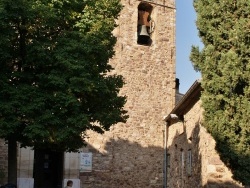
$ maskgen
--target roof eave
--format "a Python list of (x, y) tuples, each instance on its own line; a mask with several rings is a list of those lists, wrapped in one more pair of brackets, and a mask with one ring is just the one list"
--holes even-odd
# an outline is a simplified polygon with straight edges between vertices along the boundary
[(174, 108), (164, 119), (166, 122), (170, 122), (171, 120), (171, 114), (175, 114), (179, 117), (184, 116), (184, 114), (188, 112), (192, 107), (200, 98), (202, 89), (201, 86), (201, 79), (197, 79), (193, 84)]

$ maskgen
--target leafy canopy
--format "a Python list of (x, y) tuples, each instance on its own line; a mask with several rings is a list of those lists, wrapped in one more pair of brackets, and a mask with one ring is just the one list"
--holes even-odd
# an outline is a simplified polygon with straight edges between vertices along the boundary
[(246, 0), (233, 0), (229, 1), (219, 0), (194, 0), (194, 6), (197, 13), (197, 25), (200, 37), (205, 47), (201, 50), (197, 47), (193, 47), (190, 58), (196, 69), (201, 71), (202, 77), (202, 86), (204, 90), (202, 97), (203, 106), (205, 110), (204, 117), (204, 124), (215, 139), (217, 144), (216, 148), (220, 154), (221, 158), (232, 171), (236, 179), (246, 185), (250, 185), (250, 128), (249, 124), (250, 104), (250, 16), (250, 1)]
[(123, 107), (126, 101), (125, 97), (118, 94), (124, 83), (123, 78), (119, 75), (113, 75), (109, 73), (113, 68), (107, 63), (114, 54), (114, 47), (116, 39), (112, 34), (116, 20), (122, 7), (118, 0), (4, 0), (0, 1), (0, 61), (1, 65), (0, 74), (0, 137), (5, 139), (14, 138), (24, 146), (33, 146), (37, 148), (49, 148), (67, 151), (73, 151), (84, 145), (84, 132), (89, 129), (102, 133), (110, 128), (110, 126), (119, 122), (125, 122), (127, 117)]

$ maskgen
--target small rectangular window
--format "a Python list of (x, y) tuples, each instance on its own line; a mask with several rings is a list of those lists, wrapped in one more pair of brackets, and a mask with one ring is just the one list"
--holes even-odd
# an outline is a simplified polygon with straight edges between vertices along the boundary
[(183, 177), (184, 168), (185, 162), (185, 158), (183, 149), (181, 149), (180, 152), (180, 159), (179, 163), (180, 167), (178, 168), (180, 169), (179, 172), (182, 179)]
[(170, 168), (170, 154), (167, 154), (167, 167)]
[(192, 153), (191, 149), (189, 149), (187, 155), (187, 172), (188, 176), (191, 176), (192, 172)]

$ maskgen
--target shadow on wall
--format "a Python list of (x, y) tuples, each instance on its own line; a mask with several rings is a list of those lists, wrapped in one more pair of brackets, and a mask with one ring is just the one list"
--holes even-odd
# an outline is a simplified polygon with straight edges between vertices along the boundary
[[(245, 131), (245, 132), (238, 127), (237, 131), (236, 128), (233, 134), (235, 134), (235, 138), (229, 138), (232, 137), (232, 133), (228, 134), (223, 136), (217, 136), (215, 139), (218, 144), (216, 144), (216, 149), (218, 152), (222, 161), (223, 161), (232, 172), (235, 179), (243, 182), (244, 183), (249, 187), (250, 187), (250, 152), (249, 150), (250, 146), (250, 142), (249, 138), (250, 138), (249, 132)], [(244, 138), (244, 137), (248, 137), (248, 142), (246, 138), (244, 144), (240, 144), (237, 146), (235, 145), (237, 141), (240, 142), (240, 137)], [(225, 130), (223, 134), (225, 134)]]
[(6, 174), (5, 170), (1, 167), (0, 168), (0, 185), (3, 185), (5, 178), (5, 174)]
[[(85, 149), (86, 152), (92, 152), (93, 156), (92, 167), (93, 168), (92, 172), (85, 172), (80, 174), (81, 182), (83, 182), (83, 187), (86, 188), (144, 188), (162, 188), (163, 181), (162, 176), (163, 160), (164, 152), (163, 147), (150, 146), (150, 143), (144, 143), (140, 144), (119, 138), (106, 141), (102, 149), (102, 144), (98, 144), (102, 142), (102, 137), (98, 137), (94, 140), (97, 142), (92, 145), (88, 145)], [(143, 135), (138, 135), (138, 140), (141, 136)]]
[(202, 187), (202, 182), (200, 174), (201, 174), (201, 157), (199, 153), (199, 149), (198, 144), (200, 140), (199, 136), (200, 128), (198, 123), (196, 123), (195, 127), (192, 132), (191, 136), (187, 136), (186, 128), (184, 123), (179, 122), (179, 123), (172, 124), (169, 128), (169, 138), (171, 138), (171, 134), (175, 134), (172, 138), (172, 144), (168, 148), (168, 158), (167, 181), (168, 187), (181, 188), (197, 188)]
[[(172, 132), (173, 136), (172, 144), (168, 147), (168, 166), (167, 171), (168, 177), (167, 181), (168, 187), (179, 188), (243, 188), (233, 182), (226, 181), (225, 178), (223, 181), (223, 172), (220, 172), (220, 168), (216, 168), (216, 172), (211, 177), (211, 174), (207, 174), (207, 170), (205, 164), (202, 164), (202, 160), (204, 163), (207, 161), (203, 159), (208, 156), (201, 156), (210, 154), (205, 152), (207, 148), (204, 147), (209, 147), (209, 140), (202, 140), (201, 134), (207, 134), (200, 130), (202, 129), (199, 119), (192, 128), (192, 130), (183, 123), (174, 124), (170, 125), (169, 134), (171, 138), (171, 130), (176, 132)], [(175, 128), (171, 126), (183, 126), (182, 129)]]
[(0, 139), (0, 152), (1, 150), (0, 157), (0, 185), (3, 185), (6, 181), (7, 183), (7, 159), (6, 161), (7, 155), (7, 146), (4, 139)]
[(203, 187), (208, 188), (250, 188), (249, 186), (243, 187), (235, 184), (231, 182), (226, 181), (224, 182), (218, 182), (208, 181), (208, 183)]

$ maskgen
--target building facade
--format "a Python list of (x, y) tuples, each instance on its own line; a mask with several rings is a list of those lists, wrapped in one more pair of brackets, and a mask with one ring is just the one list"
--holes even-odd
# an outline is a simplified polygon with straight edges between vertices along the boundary
[(215, 141), (202, 125), (202, 113), (203, 111), (200, 98), (202, 89), (198, 79), (192, 86), (166, 118), (167, 125), (167, 150), (166, 152), (167, 164), (166, 168), (167, 172), (167, 187), (172, 188), (239, 188), (243, 187), (240, 183), (235, 181), (232, 177), (232, 173), (220, 159), (219, 155), (215, 149)]
[(7, 168), (8, 152), (7, 147), (4, 141), (2, 140), (0, 140), (0, 152), (1, 150), (0, 155), (0, 185), (3, 185), (6, 181), (7, 183)]
[[(86, 172), (80, 173), (80, 177), (83, 187), (90, 188), (150, 188), (162, 188), (163, 184), (164, 143), (162, 130), (164, 123), (162, 119), (164, 115), (172, 109), (175, 104), (175, 5), (173, 0), (156, 0), (148, 1), (124, 0), (121, 1), (124, 6), (118, 21), (118, 26), (114, 32), (117, 37), (116, 54), (110, 62), (115, 69), (114, 73), (123, 75), (125, 79), (125, 85), (120, 94), (127, 96), (127, 102), (125, 108), (128, 112), (129, 118), (126, 123), (121, 123), (113, 126), (110, 131), (102, 135), (99, 135), (93, 132), (88, 132), (89, 139), (87, 141), (89, 145), (83, 151), (93, 153), (93, 167), (92, 172)], [(143, 26), (151, 27), (150, 36), (144, 35)]]
[[(113, 33), (117, 38), (117, 43), (115, 47), (115, 56), (110, 60), (110, 64), (114, 67), (112, 74), (119, 74), (123, 76), (125, 80), (125, 85), (122, 89), (120, 95), (127, 95), (127, 102), (124, 109), (128, 111), (129, 118), (126, 123), (120, 123), (112, 126), (110, 130), (101, 135), (91, 131), (87, 131), (87, 147), (80, 149), (80, 153), (59, 153), (51, 151), (35, 151), (28, 148), (18, 148), (18, 188), (48, 188), (63, 187), (68, 178), (74, 181), (73, 188), (162, 188), (164, 183), (164, 149), (165, 145), (163, 128), (165, 124), (163, 120), (163, 116), (171, 111), (175, 104), (175, 0), (120, 0), (124, 7), (117, 22), (118, 26)], [(3, 169), (6, 173), (6, 165), (3, 165)], [(3, 145), (3, 150), (7, 148)], [(6, 160), (7, 156), (3, 154)]]

